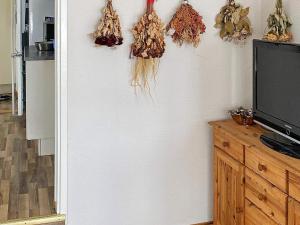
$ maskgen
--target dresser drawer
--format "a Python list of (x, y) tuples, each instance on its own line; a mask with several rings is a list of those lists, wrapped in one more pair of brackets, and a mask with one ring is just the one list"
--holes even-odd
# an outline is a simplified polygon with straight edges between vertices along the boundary
[(271, 219), (257, 208), (254, 204), (247, 200), (245, 200), (245, 225), (279, 225)]
[(271, 218), (278, 223), (282, 225), (286, 225), (287, 204), (288, 198), (286, 194), (281, 191), (272, 184), (268, 182), (250, 170), (246, 168), (245, 181), (246, 179), (245, 197), (253, 203), (266, 214)]
[(247, 147), (245, 151), (245, 159), (246, 157), (245, 163), (247, 167), (251, 169), (258, 174), (263, 177), (267, 180), (286, 193), (287, 193), (287, 172), (285, 168), (286, 166), (282, 163), (274, 158), (273, 158), (267, 154), (259, 150), (254, 147)]
[(216, 129), (215, 128), (214, 137), (214, 145), (221, 149), (227, 153), (232, 157), (242, 163), (244, 163), (244, 145), (243, 145), (240, 143), (231, 135), (222, 130)]
[(295, 199), (300, 202), (300, 173), (290, 172), (289, 171), (288, 180), (289, 195)]

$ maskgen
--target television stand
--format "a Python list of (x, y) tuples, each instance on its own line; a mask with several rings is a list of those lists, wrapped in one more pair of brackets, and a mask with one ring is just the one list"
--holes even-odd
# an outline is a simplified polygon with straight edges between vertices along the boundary
[(299, 159), (300, 159), (300, 145), (280, 135), (273, 132), (269, 132), (262, 135), (261, 135), (260, 139), (263, 144), (272, 149), (283, 154)]
[(276, 152), (261, 143), (260, 136), (267, 132), (258, 125), (250, 126), (242, 126), (231, 120), (223, 120), (209, 123), (213, 128), (213, 149), (214, 159), (213, 163), (214, 201), (214, 224), (223, 225), (241, 225), (245, 224), (250, 225), (273, 225), (277, 224), (286, 225), (300, 225), (300, 159), (296, 159)]

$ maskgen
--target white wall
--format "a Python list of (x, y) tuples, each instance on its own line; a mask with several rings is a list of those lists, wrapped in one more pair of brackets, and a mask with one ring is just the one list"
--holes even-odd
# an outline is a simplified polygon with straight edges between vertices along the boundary
[(0, 85), (3, 84), (10, 84), (11, 82), (11, 74), (12, 76), (11, 67), (11, 55), (12, 51), (11, 50), (12, 38), (11, 34), (12, 32), (12, 27), (11, 23), (12, 19), (11, 13), (12, 9), (11, 3), (12, 4), (11, 0), (1, 0), (0, 3), (0, 35), (1, 33), (0, 42)]
[(55, 13), (55, 0), (30, 0), (29, 3), (29, 44), (34, 46), (35, 42), (38, 42), (43, 41), (43, 23), (45, 19), (45, 17), (54, 17)]
[[(252, 107), (252, 78), (253, 74), (252, 61), (253, 56), (252, 45), (252, 41), (248, 41), (242, 45), (234, 45), (233, 48), (232, 72), (232, 83), (233, 81), (232, 90), (232, 101), (234, 107), (244, 106), (250, 108)], [(252, 38), (257, 39), (261, 39), (263, 31), (261, 24), (262, 19), (261, 16), (261, 4), (266, 0), (260, 1), (254, 0), (243, 0), (238, 2), (242, 3), (245, 6), (249, 6), (251, 11), (249, 16), (252, 23), (253, 28), (253, 33)]]
[(293, 24), (291, 31), (293, 32), (294, 38), (294, 42), (299, 43), (300, 41), (300, 1), (296, 0), (289, 0), (285, 3), (286, 11), (290, 17)]
[[(225, 0), (190, 0), (203, 16), (207, 26), (207, 31), (200, 46), (196, 49), (186, 46), (179, 49), (167, 36), (167, 52), (161, 60), (157, 85), (152, 87), (153, 100), (144, 95), (135, 96), (133, 90), (129, 85), (133, 61), (128, 58), (130, 44), (132, 40), (130, 29), (143, 12), (145, 1), (114, 1), (121, 18), (126, 43), (117, 49), (95, 48), (88, 34), (93, 32), (100, 15), (100, 11), (105, 1), (91, 0), (87, 1), (73, 1), (68, 7), (69, 14), (68, 71), (69, 102), (68, 109), (69, 115), (68, 198), (68, 218), (71, 225), (89, 224), (98, 225), (185, 225), (212, 220), (212, 214), (212, 163), (211, 130), (206, 122), (226, 117), (228, 109), (237, 104), (249, 104), (251, 100), (251, 92), (249, 83), (251, 79), (251, 45), (247, 43), (244, 49), (219, 40), (217, 30), (213, 29), (215, 15), (224, 4)], [(163, 21), (169, 21), (178, 4), (171, 0), (157, 1), (156, 8)], [(252, 6), (251, 13), (255, 29), (260, 31), (260, 1), (243, 0), (243, 2)]]

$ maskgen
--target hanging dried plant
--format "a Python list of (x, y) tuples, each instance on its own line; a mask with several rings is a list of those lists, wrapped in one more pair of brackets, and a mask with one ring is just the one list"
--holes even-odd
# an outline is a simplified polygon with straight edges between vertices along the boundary
[(183, 42), (192, 43), (196, 48), (199, 44), (201, 39), (201, 34), (205, 33), (206, 27), (203, 21), (203, 19), (196, 10), (194, 10), (192, 6), (190, 4), (189, 5), (187, 0), (184, 0), (184, 1), (179, 8), (166, 28), (168, 33), (172, 36), (174, 42), (179, 44), (181, 46)]
[(245, 40), (250, 36), (252, 35), (252, 31), (251, 24), (250, 20), (248, 16), (249, 12), (249, 7), (245, 8), (244, 8), (239, 4), (235, 3), (235, 0), (228, 0), (228, 3), (223, 7), (222, 8), (220, 12), (216, 17), (216, 22), (215, 27), (220, 29), (220, 33), (219, 34), (222, 39), (226, 41), (233, 41), (237, 42)]
[(95, 44), (101, 46), (105, 46), (112, 47), (116, 45), (120, 45), (124, 42), (123, 41), (121, 29), (119, 17), (116, 12), (113, 8), (112, 4), (112, 0), (107, 0), (107, 4), (103, 11), (103, 17), (100, 21), (97, 27), (97, 29), (94, 33), (93, 36), (95, 40)]
[(133, 28), (132, 31), (134, 39), (134, 43), (132, 44), (131, 49), (132, 55), (136, 57), (135, 68), (134, 66), (132, 81), (132, 85), (136, 87), (139, 86), (143, 89), (149, 89), (149, 77), (151, 76), (155, 78), (157, 71), (159, 60), (162, 56), (165, 51), (164, 30), (164, 25), (156, 13), (153, 9), (154, 0), (147, 0), (147, 11)]
[(292, 40), (292, 33), (288, 31), (292, 24), (287, 16), (284, 11), (283, 7), (282, 0), (277, 0), (275, 12), (269, 15), (267, 22), (268, 22), (266, 35), (265, 33), (264, 38), (264, 39), (269, 41), (273, 41), (288, 42)]

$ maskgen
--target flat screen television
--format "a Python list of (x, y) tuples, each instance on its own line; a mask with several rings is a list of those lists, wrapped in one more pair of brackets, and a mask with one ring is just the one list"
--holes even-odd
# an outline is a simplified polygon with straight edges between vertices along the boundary
[(253, 54), (254, 58), (253, 69), (253, 108), (254, 118), (256, 122), (261, 124), (280, 134), (281, 136), (292, 140), (295, 145), (295, 143), (300, 144), (300, 45), (294, 44), (276, 43), (258, 40), (253, 40)]

